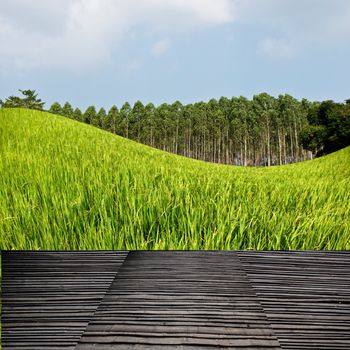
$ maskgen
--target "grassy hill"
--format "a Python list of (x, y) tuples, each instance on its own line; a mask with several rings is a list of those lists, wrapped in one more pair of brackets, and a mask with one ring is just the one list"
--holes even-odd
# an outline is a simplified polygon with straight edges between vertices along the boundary
[(154, 149), (65, 118), (37, 111), (0, 109), (0, 249), (350, 249), (350, 147), (313, 161), (284, 166), (265, 168), (246, 168), (213, 164), (183, 158)]

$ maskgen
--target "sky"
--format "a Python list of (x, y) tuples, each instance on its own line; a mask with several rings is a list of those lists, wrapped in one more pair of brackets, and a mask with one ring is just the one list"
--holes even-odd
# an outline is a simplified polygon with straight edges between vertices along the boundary
[(0, 99), (13, 95), (18, 95), (18, 89), (35, 89), (46, 104), (46, 109), (55, 101), (62, 103), (68, 101), (75, 107), (85, 108), (89, 105), (107, 108), (115, 104), (120, 107), (125, 101), (132, 103), (139, 100), (145, 103), (152, 102), (157, 105), (178, 100), (185, 104), (214, 98), (238, 96), (242, 95), (251, 98), (254, 94), (265, 92), (275, 96), (287, 93), (299, 99), (304, 97), (313, 100), (331, 99), (341, 102), (350, 97), (350, 0), (345, 0), (0, 0)]

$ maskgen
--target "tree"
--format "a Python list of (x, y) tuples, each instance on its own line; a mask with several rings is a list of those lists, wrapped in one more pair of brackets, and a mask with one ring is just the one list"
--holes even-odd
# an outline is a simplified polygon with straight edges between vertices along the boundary
[(239, 164), (246, 166), (248, 162), (249, 125), (248, 124), (249, 118), (251, 114), (251, 105), (248, 99), (242, 96), (232, 99), (232, 108), (231, 113), (233, 117), (231, 122), (234, 132), (234, 138), (238, 146), (239, 150)]
[(98, 127), (102, 127), (102, 126), (105, 122), (106, 116), (106, 112), (104, 108), (100, 108), (96, 116), (96, 119), (93, 124), (94, 125)]
[(173, 127), (174, 132), (173, 135), (173, 151), (175, 154), (179, 154), (179, 149), (181, 148), (180, 143), (180, 132), (182, 125), (181, 126), (182, 118), (182, 113), (183, 107), (180, 101), (175, 101), (170, 107), (171, 118), (173, 121), (174, 126)]
[(271, 127), (272, 121), (277, 113), (276, 102), (275, 98), (266, 93), (262, 93), (253, 97), (253, 105), (256, 113), (260, 116), (261, 120), (261, 124), (264, 135), (264, 140), (263, 147), (266, 149), (263, 153), (267, 160), (267, 165), (270, 166), (272, 157), (271, 150), (272, 136), (273, 130)]
[(50, 113), (57, 114), (59, 115), (62, 114), (62, 109), (61, 105), (57, 102), (54, 102), (51, 106), (49, 110)]
[(93, 124), (93, 123), (96, 119), (96, 110), (94, 106), (89, 106), (86, 110), (83, 116), (83, 121), (88, 124)]
[(129, 103), (127, 102), (125, 102), (121, 108), (120, 112), (122, 123), (123, 133), (122, 135), (127, 138), (129, 138), (129, 120), (131, 111), (131, 107)]
[(73, 111), (73, 116), (72, 116), (74, 120), (81, 121), (83, 121), (83, 115), (80, 109), (79, 108), (75, 108), (74, 113)]
[(120, 114), (118, 109), (117, 106), (113, 105), (110, 109), (102, 124), (103, 129), (107, 130), (115, 134), (117, 134), (122, 135)]
[(327, 131), (325, 127), (326, 126), (318, 125), (306, 125), (301, 132), (300, 137), (300, 141), (303, 146), (304, 147), (308, 150), (317, 155), (324, 148), (326, 137), (327, 139)]
[(69, 102), (66, 102), (63, 107), (62, 110), (62, 115), (67, 116), (65, 117), (73, 118), (73, 114), (74, 112), (72, 107)]
[(149, 103), (145, 106), (144, 113), (144, 117), (142, 121), (141, 127), (142, 131), (142, 142), (144, 142), (149, 145), (153, 147), (155, 146), (155, 130), (157, 126), (155, 122), (155, 107), (153, 103)]
[(4, 103), (1, 99), (0, 102), (0, 106), (3, 108), (25, 108), (32, 109), (43, 110), (44, 104), (45, 104), (42, 100), (37, 97), (37, 93), (33, 90), (19, 90), (22, 94), (24, 97), (11, 96), (7, 98)]
[(167, 120), (168, 120), (169, 109), (169, 105), (165, 103), (162, 104), (156, 108), (155, 113), (155, 119), (157, 127), (155, 131), (155, 145), (156, 147), (164, 150), (168, 150), (168, 138), (167, 134), (168, 126)]
[(301, 141), (304, 147), (315, 152), (317, 157), (319, 156), (330, 153), (347, 146), (350, 145), (350, 106), (347, 100), (344, 104), (338, 103), (328, 100), (316, 105), (309, 111), (308, 118), (310, 125), (304, 127), (302, 134)]
[(136, 101), (132, 109), (129, 120), (130, 132), (133, 136), (138, 142), (140, 141), (141, 129), (141, 120), (143, 119), (145, 112), (145, 108), (141, 101)]

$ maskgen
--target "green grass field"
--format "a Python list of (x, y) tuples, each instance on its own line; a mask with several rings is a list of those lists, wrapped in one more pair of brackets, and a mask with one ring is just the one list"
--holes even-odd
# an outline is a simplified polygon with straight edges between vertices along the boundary
[(46, 113), (27, 110), (0, 109), (0, 240), (2, 249), (350, 249), (350, 147), (313, 161), (284, 166), (265, 168), (246, 168), (213, 164), (188, 159), (150, 148), (81, 123)]

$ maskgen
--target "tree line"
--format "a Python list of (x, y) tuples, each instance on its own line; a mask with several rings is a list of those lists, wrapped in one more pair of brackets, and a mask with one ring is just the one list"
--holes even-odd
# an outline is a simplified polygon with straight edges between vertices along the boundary
[(301, 146), (300, 141), (300, 132), (307, 123), (307, 115), (312, 103), (306, 100), (299, 101), (289, 95), (281, 95), (277, 99), (263, 92), (249, 100), (245, 97), (212, 99), (206, 102), (183, 105), (178, 101), (172, 104), (162, 104), (156, 108), (152, 103), (144, 104), (138, 100), (132, 107), (127, 101), (119, 110), (117, 106), (112, 106), (108, 112), (103, 107), (98, 110), (93, 106), (89, 106), (84, 113), (78, 108), (73, 109), (68, 101), (62, 106), (56, 101), (49, 109), (50, 113), (60, 114), (95, 126), (127, 138), (170, 152), (192, 158), (213, 162), (240, 165), (256, 165), (254, 166), (285, 164), (306, 160), (312, 158), (312, 153)]
[[(53, 103), (48, 111), (52, 113), (62, 115), (95, 126), (113, 133), (159, 149), (192, 158), (219, 163), (249, 166), (265, 166), (287, 164), (305, 160), (334, 151), (350, 144), (350, 99), (344, 104), (331, 101), (311, 102), (306, 99), (298, 100), (287, 94), (274, 97), (266, 93), (256, 95), (250, 100), (244, 97), (212, 99), (207, 102), (200, 102), (183, 105), (178, 101), (171, 104), (164, 103), (156, 107), (153, 103), (143, 104), (140, 100), (131, 105), (127, 102), (122, 105), (120, 109), (114, 105), (107, 112), (103, 107), (98, 110), (93, 106), (89, 106), (84, 112), (67, 102), (62, 106), (57, 102)], [(4, 102), (0, 101), (1, 107), (22, 107), (18, 105), (10, 105), (12, 96)], [(34, 107), (26, 107), (41, 109), (33, 102)]]

